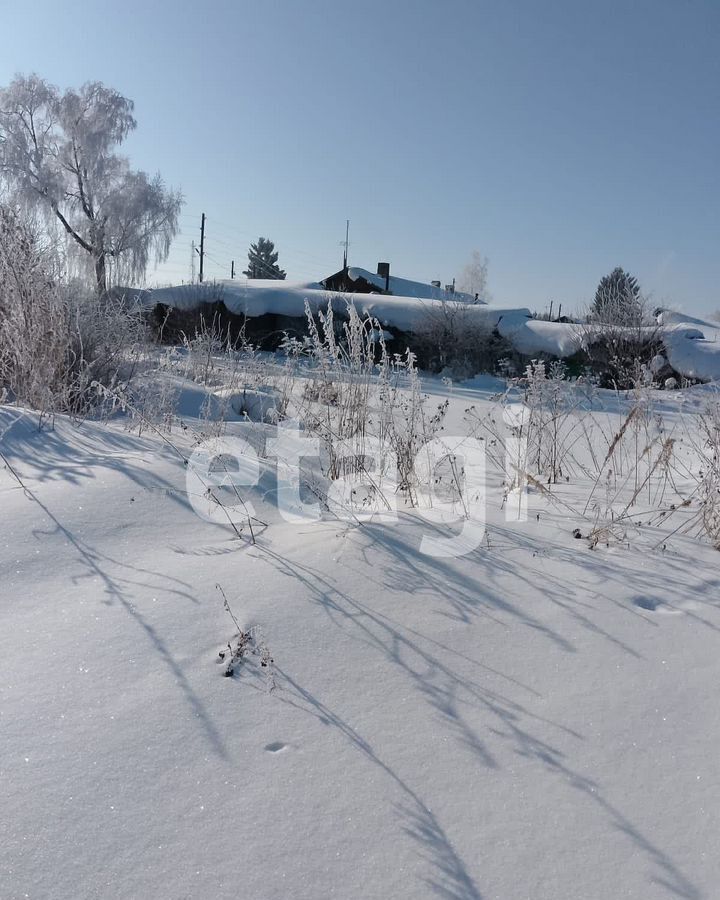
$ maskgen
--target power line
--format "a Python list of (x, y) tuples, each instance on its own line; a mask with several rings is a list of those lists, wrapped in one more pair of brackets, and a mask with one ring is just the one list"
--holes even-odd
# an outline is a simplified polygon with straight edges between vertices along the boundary
[[(274, 279), (276, 276), (277, 268), (273, 267), (273, 265), (261, 258), (258, 254), (254, 253), (250, 250), (248, 250), (248, 258), (260, 264), (265, 270), (265, 272), (270, 274)], [(281, 278), (276, 280), (282, 280)]]
[[(205, 277), (206, 271), (205, 259), (211, 261), (220, 271), (224, 278), (230, 266), (231, 278), (234, 274), (232, 262), (223, 264), (206, 250), (207, 241), (220, 249), (222, 256), (226, 252), (232, 261), (236, 257), (239, 241), (235, 235), (242, 235), (245, 240), (253, 234), (232, 224), (208, 217), (203, 213), (200, 217), (200, 251), (192, 241), (191, 248), (192, 256), (196, 251), (201, 256), (200, 263), (201, 280)], [(335, 265), (305, 250), (285, 247), (282, 251), (283, 257), (290, 258), (290, 266), (296, 275), (311, 281), (318, 281), (318, 267), (327, 270), (334, 270)], [(260, 267), (261, 272), (271, 277), (275, 276), (275, 270), (265, 260), (247, 250), (248, 259)], [(166, 263), (162, 265), (165, 272), (187, 272), (186, 268), (178, 262)], [(197, 221), (197, 215), (190, 213), (181, 213), (182, 218)], [(190, 233), (182, 227), (176, 237), (182, 237), (196, 232), (193, 228)], [(178, 249), (174, 249), (169, 256), (175, 259)], [(194, 270), (191, 265), (190, 281), (194, 281)], [(208, 234), (206, 225), (211, 226)]]
[[(206, 218), (207, 223), (211, 225), (213, 229), (213, 235), (215, 232), (215, 226), (219, 226), (222, 230), (240, 235), (247, 239), (251, 239), (255, 237), (255, 233), (216, 219), (211, 216)], [(328, 264), (327, 259), (322, 258), (315, 254), (299, 248), (291, 249), (284, 247), (282, 255), (301, 256), (313, 262), (328, 268), (333, 268), (335, 264)], [(231, 236), (224, 235), (218, 238), (213, 237), (213, 242), (220, 242), (224, 238), (228, 238), (225, 241), (229, 249), (236, 250), (237, 244)], [(182, 214), (192, 218), (197, 219), (197, 216), (190, 216), (190, 214)]]
[[(218, 245), (229, 253), (234, 253), (237, 248), (237, 244), (232, 244), (223, 240), (212, 237), (212, 245)], [(248, 250), (248, 258), (257, 263), (269, 273), (274, 274), (275, 270), (264, 260), (260, 257), (253, 254)], [(300, 266), (296, 262), (293, 267), (297, 268), (303, 268), (306, 273), (309, 271), (306, 263)], [(290, 251), (283, 251), (283, 255), (295, 255)], [(312, 275), (316, 277), (317, 275), (316, 271), (312, 271)], [(206, 256), (209, 256), (208, 252), (206, 250)]]

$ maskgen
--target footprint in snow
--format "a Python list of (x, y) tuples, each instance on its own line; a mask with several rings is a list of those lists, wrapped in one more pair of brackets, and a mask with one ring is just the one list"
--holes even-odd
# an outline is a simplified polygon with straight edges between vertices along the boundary
[(668, 615), (677, 615), (681, 614), (686, 610), (669, 605), (660, 600), (650, 597), (640, 596), (633, 599), (632, 602), (635, 606), (647, 611)]
[(264, 749), (269, 752), (273, 753), (277, 753), (287, 749), (287, 745), (285, 743), (277, 741), (265, 745)]
[(635, 606), (648, 611), (656, 611), (660, 602), (655, 599), (648, 597), (635, 597), (632, 602)]

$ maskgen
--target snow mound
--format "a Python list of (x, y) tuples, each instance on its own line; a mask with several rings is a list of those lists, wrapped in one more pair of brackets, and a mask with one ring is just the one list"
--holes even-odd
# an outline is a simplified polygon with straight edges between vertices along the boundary
[[(690, 317), (673, 314), (668, 316), (663, 315), (658, 327), (651, 326), (643, 330), (648, 339), (659, 339), (664, 347), (667, 360), (675, 371), (686, 377), (706, 381), (720, 380), (720, 328)], [(582, 324), (549, 322), (523, 318), (514, 314), (507, 314), (500, 318), (497, 328), (500, 334), (508, 339), (516, 350), (524, 355), (545, 354), (562, 358), (570, 357), (594, 340), (602, 336), (602, 326), (590, 326)], [(638, 334), (636, 329), (627, 329), (632, 336)], [(657, 358), (652, 361), (656, 366), (661, 360)]]
[(706, 382), (720, 380), (720, 324), (710, 322), (678, 312), (663, 309), (658, 316), (658, 320), (663, 330), (663, 340), (671, 367), (684, 376)]
[[(270, 314), (299, 318), (304, 317), (306, 305), (315, 313), (331, 305), (335, 313), (342, 314), (351, 302), (360, 315), (368, 314), (377, 319), (382, 327), (409, 332), (421, 325), (433, 311), (449, 305), (463, 311), (467, 327), (496, 328), (518, 352), (528, 356), (539, 353), (566, 359), (581, 350), (584, 344), (601, 334), (602, 325), (591, 327), (583, 324), (540, 321), (532, 318), (528, 308), (470, 303), (412, 294), (414, 284), (424, 288), (433, 287), (395, 278), (395, 287), (405, 285), (406, 295), (345, 293), (323, 290), (321, 283), (247, 279), (162, 288), (146, 293), (145, 302), (160, 303), (182, 310), (197, 308), (200, 304), (221, 301), (232, 313), (252, 318)], [(703, 381), (720, 380), (720, 326), (679, 313), (661, 311), (657, 325), (645, 329), (648, 339), (658, 337), (664, 345), (668, 362), (680, 375)], [(350, 269), (358, 273), (384, 281), (366, 270)]]
[(420, 297), (354, 293), (350, 294), (325, 290), (317, 283), (292, 283), (276, 280), (228, 280), (212, 284), (185, 285), (152, 290), (151, 301), (183, 310), (193, 309), (202, 304), (221, 300), (232, 313), (252, 318), (270, 314), (301, 318), (305, 316), (305, 303), (314, 312), (326, 309), (329, 302), (336, 313), (343, 313), (351, 302), (360, 315), (368, 314), (378, 319), (381, 325), (403, 331), (410, 331), (424, 320), (429, 312), (448, 303), (465, 310), (470, 324), (494, 328), (502, 318), (511, 315), (521, 319), (530, 317), (530, 310), (523, 308), (494, 306)]
[(583, 338), (582, 327), (574, 324), (539, 321), (514, 314), (502, 316), (497, 328), (502, 337), (506, 337), (518, 352), (528, 355), (542, 353), (563, 357), (571, 356), (581, 349)]

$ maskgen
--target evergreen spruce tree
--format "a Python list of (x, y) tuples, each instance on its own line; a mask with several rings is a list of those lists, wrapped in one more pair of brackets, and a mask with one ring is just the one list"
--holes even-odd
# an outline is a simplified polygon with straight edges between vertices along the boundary
[(591, 312), (591, 320), (603, 323), (630, 326), (641, 324), (642, 316), (642, 299), (640, 293), (640, 288), (636, 278), (618, 266), (609, 274), (602, 278), (597, 289)]
[(287, 273), (277, 265), (278, 253), (275, 249), (272, 241), (261, 236), (257, 242), (251, 244), (248, 253), (248, 269), (243, 272), (249, 279), (271, 279), (284, 280)]

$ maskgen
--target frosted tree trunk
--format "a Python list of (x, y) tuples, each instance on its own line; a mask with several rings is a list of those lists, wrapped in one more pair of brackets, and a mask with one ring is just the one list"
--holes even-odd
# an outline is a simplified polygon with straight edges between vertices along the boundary
[(105, 253), (103, 252), (94, 256), (96, 285), (96, 289), (99, 297), (103, 297), (107, 291), (107, 279)]

